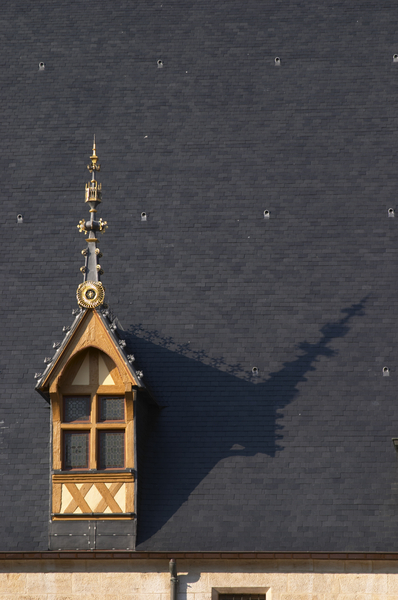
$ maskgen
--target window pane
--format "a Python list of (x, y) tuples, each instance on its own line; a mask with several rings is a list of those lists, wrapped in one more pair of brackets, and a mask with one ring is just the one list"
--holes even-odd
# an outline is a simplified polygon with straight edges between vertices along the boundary
[(99, 399), (99, 403), (100, 421), (122, 421), (125, 419), (124, 408), (124, 397), (105, 397), (101, 396)]
[(64, 422), (88, 422), (90, 418), (90, 396), (68, 396), (64, 398)]
[(64, 469), (88, 468), (89, 444), (89, 432), (64, 432)]
[(99, 431), (99, 469), (116, 468), (124, 468), (124, 432)]

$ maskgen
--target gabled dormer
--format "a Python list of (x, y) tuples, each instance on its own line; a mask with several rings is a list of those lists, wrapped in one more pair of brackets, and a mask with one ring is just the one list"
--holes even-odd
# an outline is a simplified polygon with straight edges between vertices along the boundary
[(146, 392), (141, 373), (133, 368), (134, 357), (127, 352), (120, 325), (104, 304), (105, 290), (100, 280), (102, 272), (98, 259), (102, 256), (97, 245), (97, 233), (105, 231), (106, 222), (94, 218), (101, 199), (101, 186), (95, 179), (95, 174), (99, 169), (94, 141), (93, 153), (89, 167), (93, 179), (86, 185), (86, 201), (90, 208), (90, 220), (79, 222), (78, 229), (87, 234), (87, 247), (82, 251), (86, 261), (82, 270), (84, 279), (77, 289), (78, 308), (75, 320), (36, 385), (36, 390), (51, 403), (52, 425), (52, 462), (51, 485), (50, 549), (134, 549), (137, 511), (137, 433), (136, 415), (138, 407), (145, 410), (152, 402)]

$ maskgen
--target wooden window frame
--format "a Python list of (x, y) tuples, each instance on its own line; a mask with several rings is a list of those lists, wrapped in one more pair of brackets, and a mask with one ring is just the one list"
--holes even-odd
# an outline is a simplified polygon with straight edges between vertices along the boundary
[[(99, 421), (99, 400), (100, 396), (106, 396), (103, 394), (93, 393), (90, 398), (90, 416), (89, 421), (81, 422), (68, 422), (62, 421), (60, 425), (61, 430), (62, 448), (62, 459), (61, 457), (62, 470), (66, 471), (85, 470), (98, 470), (105, 471), (126, 468), (126, 420), (120, 421)], [(99, 431), (123, 431), (124, 435), (124, 465), (120, 467), (109, 468), (105, 469), (99, 469), (98, 465), (99, 461)], [(64, 434), (69, 431), (74, 432), (89, 432), (89, 454), (88, 467), (84, 468), (77, 468), (65, 469), (65, 451)], [(120, 394), (106, 394), (107, 398), (116, 397), (124, 399), (124, 411), (126, 416), (126, 398)], [(70, 396), (67, 394), (62, 396), (62, 401), (64, 404), (64, 398)], [(62, 406), (62, 410), (64, 415), (64, 406)]]
[[(133, 399), (134, 393), (130, 386), (124, 384), (117, 368), (112, 359), (99, 348), (90, 347), (79, 356), (73, 358), (72, 364), (68, 365), (65, 374), (57, 387), (56, 392), (51, 394), (53, 417), (53, 470), (68, 473), (95, 471), (104, 473), (134, 469), (134, 448)], [(98, 434), (99, 430), (116, 431), (124, 431), (124, 439), (125, 453), (124, 467), (104, 469), (98, 469)], [(64, 468), (64, 435), (65, 431), (89, 431), (89, 468), (69, 469)], [(69, 396), (90, 396), (90, 421), (78, 422), (64, 422), (64, 398)], [(124, 397), (124, 421), (99, 421), (99, 401), (101, 396), (112, 397)], [(73, 385), (74, 379), (88, 352), (89, 354), (89, 363), (90, 383), (86, 385)], [(101, 353), (115, 385), (98, 385), (98, 357)]]

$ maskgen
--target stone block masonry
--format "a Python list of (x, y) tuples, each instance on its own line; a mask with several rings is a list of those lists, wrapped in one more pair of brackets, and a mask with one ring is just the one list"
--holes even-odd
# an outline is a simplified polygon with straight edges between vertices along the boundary
[[(217, 591), (224, 593), (228, 590), (243, 593), (253, 591), (266, 593), (266, 600), (398, 600), (398, 560), (315, 560), (311, 559), (295, 560), (278, 559), (264, 560), (198, 560), (182, 559), (177, 561), (179, 585), (178, 590), (178, 600), (213, 600), (218, 597)], [(0, 600), (162, 600), (170, 600), (170, 577), (167, 559), (129, 559), (81, 559), (0, 560)]]

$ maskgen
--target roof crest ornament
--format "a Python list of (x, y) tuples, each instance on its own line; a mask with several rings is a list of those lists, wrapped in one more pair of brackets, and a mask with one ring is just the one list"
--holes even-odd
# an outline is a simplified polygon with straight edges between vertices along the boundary
[(102, 220), (102, 218), (96, 221), (94, 217), (98, 206), (101, 202), (102, 185), (96, 181), (95, 176), (96, 171), (100, 172), (100, 166), (96, 152), (96, 144), (94, 135), (92, 155), (90, 157), (91, 163), (87, 167), (92, 176), (90, 182), (86, 183), (85, 190), (85, 202), (88, 203), (90, 216), (89, 220), (81, 219), (77, 226), (80, 232), (88, 234), (86, 240), (87, 244), (87, 248), (83, 249), (82, 253), (85, 258), (85, 265), (80, 269), (84, 277), (83, 282), (78, 286), (77, 293), (77, 300), (80, 307), (87, 308), (94, 308), (103, 304), (105, 294), (105, 290), (99, 278), (103, 272), (98, 260), (102, 255), (97, 245), (98, 240), (96, 236), (98, 231), (104, 233), (107, 227), (107, 222)]

